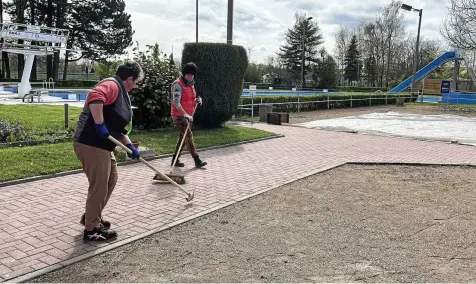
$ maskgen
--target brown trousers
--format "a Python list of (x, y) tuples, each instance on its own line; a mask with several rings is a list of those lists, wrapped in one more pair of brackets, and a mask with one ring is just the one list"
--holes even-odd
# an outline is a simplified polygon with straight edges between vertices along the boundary
[(113, 152), (75, 142), (74, 143), (74, 150), (76, 155), (81, 162), (83, 170), (86, 175), (89, 182), (88, 192), (85, 209), (85, 230), (89, 231), (99, 226), (102, 213), (115, 187), (118, 177), (118, 172), (116, 160)]
[[(174, 125), (179, 131), (180, 135), (176, 145), (175, 152), (179, 157), (181, 153), (178, 153), (179, 148), (184, 135), (188, 125), (190, 123), (190, 126), (185, 139), (184, 144), (187, 148), (189, 152), (192, 156), (196, 156), (197, 154), (196, 149), (194, 143), (192, 131), (191, 132), (192, 125), (186, 118), (182, 116), (177, 116), (179, 117), (172, 117), (173, 119)], [(182, 145), (182, 149), (183, 151), (183, 147)]]

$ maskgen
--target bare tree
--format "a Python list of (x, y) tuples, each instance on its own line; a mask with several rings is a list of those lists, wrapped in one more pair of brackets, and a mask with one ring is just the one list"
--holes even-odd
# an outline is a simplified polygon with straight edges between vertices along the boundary
[[(345, 66), (344, 62), (345, 54), (348, 48), (348, 46), (352, 37), (352, 30), (348, 29), (347, 27), (341, 26), (340, 25), (339, 29), (335, 35), (336, 44), (335, 47), (335, 56), (337, 60), (338, 69), (342, 71), (343, 70)], [(341, 80), (341, 85), (342, 83), (342, 79), (344, 78), (340, 78)]]
[(463, 49), (474, 50), (476, 49), (476, 0), (450, 0), (450, 7), (441, 29), (441, 34), (450, 42), (452, 46)]

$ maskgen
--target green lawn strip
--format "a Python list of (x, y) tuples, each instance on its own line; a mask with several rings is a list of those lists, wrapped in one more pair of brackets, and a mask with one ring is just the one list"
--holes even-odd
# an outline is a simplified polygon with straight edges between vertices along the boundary
[[(42, 105), (0, 105), (0, 119), (5, 119), (11, 122), (20, 121), (25, 127), (30, 135), (33, 135), (35, 139), (46, 139), (55, 136), (64, 135), (68, 133), (64, 126), (64, 106)], [(69, 107), (68, 118), (70, 129), (75, 126), (82, 108), (73, 107)]]
[[(57, 173), (81, 168), (81, 164), (76, 157), (73, 150), (72, 142), (66, 142), (54, 144), (44, 144), (33, 146), (0, 148), (0, 181), (8, 181), (41, 175)], [(207, 130), (200, 130), (194, 131), (194, 138), (197, 148), (203, 148), (269, 137), (275, 135), (274, 133), (246, 127), (228, 125), (222, 128)], [(177, 134), (174, 130), (165, 132), (152, 132), (135, 134), (131, 135), (132, 140), (139, 142), (143, 146), (149, 147), (155, 149), (158, 155), (164, 155), (173, 153), (177, 139)], [(124, 161), (124, 155), (118, 155), (118, 161)]]

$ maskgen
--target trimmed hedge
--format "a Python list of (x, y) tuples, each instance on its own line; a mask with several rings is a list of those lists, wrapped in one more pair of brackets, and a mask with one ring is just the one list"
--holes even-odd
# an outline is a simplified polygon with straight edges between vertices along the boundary
[(339, 86), (336, 88), (340, 91), (347, 92), (374, 92), (379, 90), (383, 92), (385, 92), (389, 90), (385, 87), (367, 87), (349, 86)]
[(92, 80), (57, 80), (54, 85), (55, 87), (68, 88), (92, 88), (100, 81)]
[(197, 109), (194, 118), (194, 124), (200, 125), (201, 127), (208, 128), (220, 127), (224, 122), (228, 121), (237, 110), (242, 92), (243, 79), (248, 65), (248, 59), (246, 50), (241, 46), (219, 43), (185, 43), (181, 61), (183, 65), (189, 62), (194, 62), (198, 67), (198, 71), (195, 78), (197, 95), (202, 97), (203, 101), (203, 105)]
[[(353, 94), (346, 93), (342, 94), (316, 95), (303, 96), (299, 97), (300, 107), (300, 111), (308, 111), (332, 109), (370, 106), (392, 104), (396, 104), (396, 98), (410, 96), (407, 94), (391, 95), (384, 93), (379, 94), (371, 93), (359, 93)], [(298, 96), (259, 96), (254, 98), (254, 103), (257, 104), (264, 103), (262, 104), (280, 103), (273, 106), (273, 111), (282, 112), (296, 112), (298, 109), (298, 104), (293, 102), (298, 102)], [(249, 105), (252, 101), (252, 97), (242, 97), (242, 104)], [(413, 102), (417, 100), (416, 95), (412, 98), (405, 98), (405, 102)], [(256, 115), (259, 111), (259, 105), (254, 105), (254, 112)]]

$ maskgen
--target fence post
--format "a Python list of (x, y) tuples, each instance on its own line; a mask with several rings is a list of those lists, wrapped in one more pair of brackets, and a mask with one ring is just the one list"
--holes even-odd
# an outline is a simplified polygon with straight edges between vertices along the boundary
[(300, 112), (300, 95), (298, 91), (298, 112)]
[(372, 104), (372, 98), (370, 93), (369, 100), (369, 106), (373, 105)]
[(353, 98), (351, 93), (350, 102), (350, 108), (353, 108)]
[(327, 95), (327, 105), (329, 111), (330, 108), (329, 95)]
[(65, 128), (66, 130), (69, 126), (69, 121), (68, 117), (69, 117), (68, 113), (69, 107), (68, 109), (68, 104), (64, 104), (64, 122)]
[(388, 104), (387, 99), (388, 94), (386, 92), (385, 101), (385, 105), (387, 105)]

